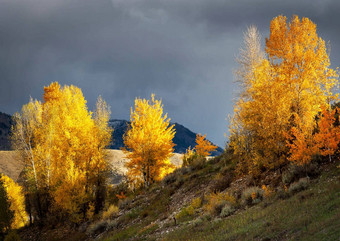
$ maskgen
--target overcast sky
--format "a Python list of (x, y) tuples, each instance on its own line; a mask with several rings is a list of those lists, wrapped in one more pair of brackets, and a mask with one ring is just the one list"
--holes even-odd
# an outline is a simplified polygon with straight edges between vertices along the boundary
[(212, 0), (48, 0), (0, 0), (0, 111), (11, 114), (19, 110), (23, 104), (27, 103), (30, 96), (42, 100), (43, 88), (55, 80), (62, 84), (73, 84), (81, 88), (88, 103), (89, 109), (93, 109), (97, 97), (101, 94), (111, 107), (113, 119), (128, 119), (135, 97), (150, 97), (151, 92), (163, 100), (164, 108), (173, 122), (177, 122), (198, 133), (207, 134), (207, 138), (224, 148), (228, 127), (227, 116), (232, 113), (233, 100), (236, 95), (237, 86), (234, 82), (233, 71), (236, 67), (235, 58), (242, 43), (243, 33), (249, 25), (256, 25), (264, 38), (268, 36), (270, 20), (280, 14), (290, 17), (295, 14), (309, 18), (317, 24), (319, 36), (331, 43), (331, 61), (333, 67), (340, 66), (340, 1), (310, 0), (300, 1)]

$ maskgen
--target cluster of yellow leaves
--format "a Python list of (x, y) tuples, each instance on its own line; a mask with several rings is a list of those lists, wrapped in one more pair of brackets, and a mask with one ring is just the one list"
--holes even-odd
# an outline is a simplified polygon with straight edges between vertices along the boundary
[(73, 86), (61, 86), (56, 82), (44, 88), (44, 102), (30, 100), (28, 104), (23, 106), (21, 113), (15, 114), (15, 124), (13, 130), (13, 138), (17, 148), (22, 151), (27, 167), (27, 176), (33, 190), (43, 189), (48, 190), (54, 201), (55, 206), (71, 214), (78, 214), (84, 203), (89, 203), (103, 178), (101, 174), (107, 170), (107, 164), (104, 158), (106, 153), (104, 148), (109, 144), (112, 130), (108, 126), (109, 114), (108, 105), (99, 97), (97, 103), (97, 108), (94, 118), (87, 108), (85, 99), (80, 88)]
[[(316, 125), (315, 117), (320, 111), (322, 105), (327, 105), (338, 97), (331, 92), (337, 84), (338, 73), (331, 68), (324, 41), (316, 34), (316, 25), (307, 18), (300, 19), (295, 15), (288, 24), (285, 16), (278, 16), (271, 21), (269, 38), (267, 38), (265, 51), (268, 59), (261, 58), (262, 54), (258, 49), (258, 34), (245, 36), (256, 36), (246, 41), (246, 48), (243, 53), (248, 53), (248, 58), (252, 59), (251, 65), (240, 62), (241, 68), (246, 74), (241, 75), (242, 83), (242, 93), (236, 103), (230, 129), (230, 145), (233, 149), (235, 154), (239, 154), (241, 158), (241, 164), (246, 172), (255, 172), (263, 166), (270, 169), (279, 166), (288, 160), (287, 132), (291, 130), (298, 135), (294, 129), (301, 131), (305, 137), (310, 138)], [(300, 143), (302, 147), (305, 143)]]
[(289, 140), (287, 144), (290, 148), (290, 155), (289, 160), (299, 165), (304, 165), (310, 163), (311, 159), (313, 155), (317, 155), (328, 156), (331, 162), (331, 157), (338, 149), (338, 145), (340, 141), (340, 130), (339, 126), (334, 126), (336, 119), (335, 114), (339, 111), (338, 108), (332, 110), (327, 108), (323, 106), (317, 122), (318, 126), (316, 133), (313, 133), (313, 135), (308, 135), (308, 132), (304, 131), (304, 129), (299, 129), (294, 126), (291, 130), (291, 135)]
[(152, 182), (162, 179), (167, 174), (173, 171), (175, 167), (170, 163), (169, 159), (172, 155), (174, 144), (172, 140), (175, 134), (174, 126), (169, 124), (170, 119), (167, 119), (167, 114), (163, 115), (163, 106), (160, 100), (155, 99), (155, 97), (152, 93), (150, 100), (136, 98), (135, 103), (135, 109), (131, 109), (131, 125), (124, 136), (125, 152), (130, 160), (127, 164), (129, 180), (136, 185), (143, 183), (145, 186), (149, 186)]
[(11, 224), (11, 228), (13, 229), (17, 229), (24, 226), (26, 223), (27, 225), (28, 218), (27, 214), (25, 210), (25, 200), (22, 188), (19, 184), (15, 183), (12, 179), (5, 175), (1, 175), (1, 180), (7, 193), (8, 198), (10, 203), (10, 210), (14, 212), (14, 217)]
[(217, 149), (217, 146), (212, 144), (212, 143), (205, 139), (206, 135), (197, 134), (196, 137), (196, 143), (195, 149), (196, 153), (200, 156), (206, 157), (210, 155), (211, 153)]

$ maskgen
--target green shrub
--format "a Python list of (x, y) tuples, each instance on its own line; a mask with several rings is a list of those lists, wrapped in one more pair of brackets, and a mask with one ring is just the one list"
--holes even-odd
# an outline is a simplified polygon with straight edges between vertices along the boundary
[(108, 209), (103, 212), (102, 217), (103, 220), (111, 219), (115, 217), (118, 213), (119, 212), (119, 208), (118, 207), (114, 205), (110, 205)]
[(306, 189), (309, 185), (309, 178), (300, 178), (298, 182), (295, 182), (290, 185), (288, 189), (288, 193), (291, 194), (291, 195)]
[(190, 205), (184, 208), (182, 208), (180, 212), (175, 216), (177, 220), (180, 220), (184, 218), (184, 217), (193, 216), (196, 212), (196, 210), (200, 208), (202, 204), (202, 201), (200, 197), (193, 199)]
[(192, 225), (196, 227), (200, 225), (205, 222), (205, 219), (202, 217), (198, 217), (197, 219), (193, 220)]
[(176, 214), (175, 217), (179, 222), (181, 220), (185, 217), (190, 216), (189, 211), (188, 213), (188, 208), (182, 208), (179, 213)]
[(229, 216), (235, 212), (236, 211), (235, 207), (232, 206), (228, 204), (226, 204), (222, 209), (221, 214), (220, 212), (220, 217), (225, 217)]
[(198, 198), (193, 199), (191, 203), (191, 206), (195, 209), (197, 209), (201, 207), (202, 203), (202, 201), (200, 197), (196, 197)]
[(263, 198), (264, 190), (258, 187), (254, 186), (255, 187), (250, 187), (245, 189), (242, 193), (241, 199), (242, 199), (243, 204), (248, 205), (255, 204), (259, 202), (264, 199)]

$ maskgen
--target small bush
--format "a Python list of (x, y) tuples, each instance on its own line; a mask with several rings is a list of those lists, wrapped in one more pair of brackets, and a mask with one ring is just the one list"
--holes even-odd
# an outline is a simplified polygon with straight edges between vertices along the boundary
[(241, 197), (243, 204), (248, 205), (254, 204), (260, 202), (263, 198), (264, 190), (258, 187), (253, 186), (255, 187), (250, 187), (245, 189), (243, 192)]
[(19, 241), (21, 240), (19, 234), (18, 236), (17, 232), (12, 230), (12, 232), (11, 230), (5, 238), (4, 241)]
[(198, 198), (193, 199), (191, 203), (191, 206), (195, 209), (197, 209), (201, 207), (202, 203), (202, 201), (200, 197), (196, 197)]
[(177, 220), (180, 220), (184, 218), (184, 217), (193, 216), (196, 212), (196, 210), (200, 208), (202, 204), (202, 201), (200, 197), (193, 199), (190, 205), (184, 208), (182, 208), (180, 212), (175, 216)]
[(196, 227), (201, 225), (201, 224), (205, 222), (204, 218), (200, 217), (196, 218), (198, 219), (193, 220), (192, 225)]
[(300, 178), (298, 182), (295, 182), (290, 185), (288, 189), (288, 193), (291, 194), (291, 195), (301, 191), (307, 188), (309, 184), (309, 178)]
[(175, 217), (179, 222), (181, 220), (185, 217), (190, 216), (189, 211), (188, 213), (188, 208), (182, 208), (179, 213), (176, 214)]
[(124, 199), (119, 200), (118, 205), (119, 209), (125, 209), (129, 207), (131, 203), (131, 200), (128, 198)]
[(180, 176), (176, 181), (174, 184), (175, 188), (179, 188), (184, 184), (184, 180), (182, 176)]
[(312, 163), (314, 162), (311, 163), (304, 166), (294, 165), (296, 164), (291, 164), (286, 171), (283, 172), (282, 177), (282, 182), (287, 185), (288, 185), (297, 180), (300, 178), (307, 176), (314, 177), (318, 175), (319, 173), (319, 171), (317, 163)]
[(176, 181), (176, 177), (175, 173), (172, 173), (164, 177), (162, 181), (164, 183), (162, 184), (168, 185), (175, 182)]
[(112, 185), (109, 185), (107, 188), (107, 199), (110, 203), (111, 204), (116, 204), (120, 201), (119, 197), (122, 193), (126, 196), (128, 196), (131, 192), (130, 188), (129, 190), (129, 185), (127, 181), (123, 179), (123, 181), (117, 185), (116, 186)]
[(211, 188), (213, 192), (219, 192), (223, 191), (229, 187), (233, 179), (232, 175), (229, 173), (224, 174), (226, 175), (220, 175), (222, 174), (217, 175), (217, 176)]
[(229, 216), (235, 212), (236, 211), (235, 207), (232, 206), (228, 204), (226, 204), (222, 209), (221, 214), (220, 212), (220, 217), (225, 217)]
[(193, 148), (192, 150), (190, 146), (186, 151), (184, 155), (183, 156), (182, 162), (182, 166), (185, 167), (189, 166), (193, 164), (194, 160), (198, 158), (198, 155)]
[(119, 212), (119, 208), (118, 207), (114, 205), (110, 205), (108, 209), (107, 210), (103, 212), (102, 217), (103, 220), (106, 220), (114, 218), (118, 213)]
[(87, 231), (88, 234), (92, 236), (95, 236), (105, 231), (107, 227), (107, 221), (105, 220), (101, 220), (97, 222), (96, 222), (89, 226), (88, 230)]
[(279, 187), (277, 188), (276, 193), (276, 198), (281, 199), (285, 199), (289, 197), (288, 192), (287, 192), (288, 190), (285, 185), (285, 188)]
[(262, 189), (264, 192), (263, 194), (264, 198), (269, 199), (267, 198), (271, 198), (275, 193), (275, 190), (272, 188), (268, 186), (264, 185), (262, 185)]
[(191, 172), (192, 171), (190, 167), (182, 167), (180, 170), (182, 175), (184, 175)]
[(212, 215), (219, 215), (221, 212), (223, 207), (227, 204), (234, 206), (236, 205), (236, 199), (231, 195), (227, 193), (211, 193), (208, 197), (208, 202), (204, 207), (205, 211)]
[(108, 219), (107, 224), (106, 230), (110, 230), (118, 227), (117, 222), (116, 220), (109, 220)]

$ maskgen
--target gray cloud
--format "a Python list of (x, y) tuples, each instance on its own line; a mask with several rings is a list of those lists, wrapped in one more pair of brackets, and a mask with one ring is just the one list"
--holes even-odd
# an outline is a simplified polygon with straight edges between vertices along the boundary
[(225, 140), (224, 133), (227, 132), (227, 115), (232, 114), (233, 94), (237, 87), (233, 82), (232, 70), (236, 67), (234, 60), (242, 41), (242, 35), (247, 26), (254, 24), (258, 26), (264, 37), (268, 35), (270, 20), (278, 14), (283, 14), (289, 17), (295, 14), (311, 18), (318, 26), (318, 32), (326, 41), (330, 40), (332, 47), (331, 59), (334, 66), (339, 66), (339, 59), (336, 54), (340, 51), (339, 34), (339, 4), (335, 1), (252, 1), (192, 0), (56, 0), (0, 0), (0, 111), (12, 114), (28, 101), (29, 96), (41, 99), (44, 86), (55, 80), (63, 84), (73, 84), (81, 87), (91, 109), (98, 95), (102, 96), (112, 107), (112, 118), (128, 118), (135, 97), (149, 97), (152, 92), (162, 99), (165, 108), (172, 120), (181, 123), (195, 131), (206, 135), (210, 139), (223, 147)]

